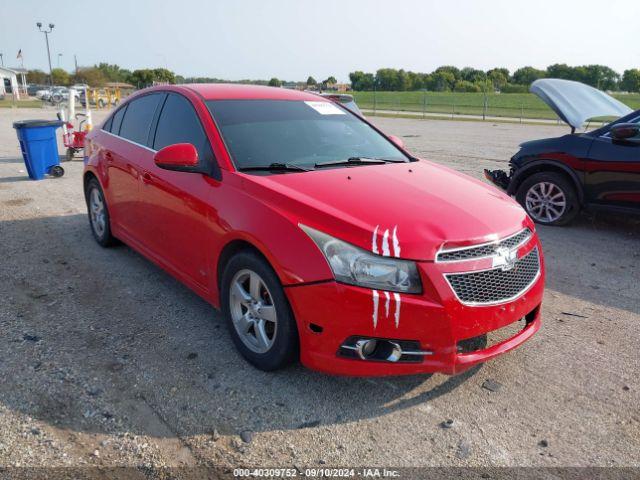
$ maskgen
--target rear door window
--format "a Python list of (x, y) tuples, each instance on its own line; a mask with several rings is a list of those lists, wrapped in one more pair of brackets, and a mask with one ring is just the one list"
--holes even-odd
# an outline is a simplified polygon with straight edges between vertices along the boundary
[[(163, 94), (149, 94), (130, 102), (127, 107), (120, 129), (119, 135), (131, 141), (144, 146), (148, 146), (149, 133), (154, 117), (156, 109), (160, 101), (163, 97)], [(115, 127), (115, 117), (113, 127)]]

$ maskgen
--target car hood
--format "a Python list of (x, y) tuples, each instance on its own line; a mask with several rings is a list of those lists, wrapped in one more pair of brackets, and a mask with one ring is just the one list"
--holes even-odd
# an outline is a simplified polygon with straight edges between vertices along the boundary
[(597, 117), (620, 117), (631, 113), (632, 109), (609, 95), (597, 89), (579, 82), (560, 79), (538, 79), (531, 84), (530, 91), (543, 100), (549, 107), (553, 109), (560, 118), (572, 127), (578, 129), (589, 119)]
[(376, 249), (382, 254), (393, 245), (391, 255), (417, 260), (432, 260), (443, 243), (460, 246), (483, 242), (511, 234), (531, 224), (523, 209), (512, 199), (494, 187), (452, 170), (420, 159), (411, 163), (374, 165), (265, 176), (245, 175), (244, 189), (290, 218), (293, 223), (301, 223), (368, 250)]

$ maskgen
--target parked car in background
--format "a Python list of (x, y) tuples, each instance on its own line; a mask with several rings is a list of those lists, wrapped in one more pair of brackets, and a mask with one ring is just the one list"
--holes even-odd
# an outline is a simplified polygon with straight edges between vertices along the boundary
[(351, 111), (357, 115), (362, 116), (362, 112), (357, 105), (353, 96), (348, 94), (324, 93), (320, 93), (321, 96), (335, 102), (343, 105)]
[[(92, 233), (98, 243), (105, 247), (120, 239), (170, 273), (225, 313), (234, 345), (249, 362), (262, 370), (274, 370), (300, 358), (305, 366), (331, 373), (350, 375), (394, 375), (432, 372), (459, 373), (517, 347), (540, 329), (545, 263), (533, 222), (513, 199), (480, 181), (408, 154), (399, 138), (387, 136), (363, 118), (325, 98), (308, 92), (258, 86), (192, 84), (154, 87), (129, 96), (100, 126), (87, 135), (84, 187)], [(488, 346), (486, 333), (494, 331), (499, 339)]]
[[(50, 101), (51, 103), (56, 104), (69, 100), (70, 90), (68, 87), (53, 87), (49, 96), (46, 100)], [(76, 100), (80, 100), (80, 91), (74, 90), (74, 95)]]
[(47, 87), (44, 87), (39, 90), (37, 90), (35, 94), (36, 98), (40, 99), (44, 101), (48, 100), (50, 98), (51, 94), (51, 88)]
[(47, 86), (38, 84), (29, 84), (27, 88), (27, 93), (29, 96), (36, 97), (39, 91), (47, 90)]
[[(543, 79), (532, 83), (531, 91), (541, 97), (572, 129), (572, 133), (564, 136), (526, 142), (520, 145), (520, 149), (510, 160), (510, 173), (501, 170), (485, 171), (485, 177), (514, 197), (537, 223), (549, 225), (562, 225), (568, 223), (584, 208), (603, 208), (629, 212), (640, 212), (640, 110), (634, 112), (628, 107), (605, 93), (584, 84), (567, 80)], [(622, 117), (602, 127), (585, 133), (575, 133), (587, 120), (599, 117)]]

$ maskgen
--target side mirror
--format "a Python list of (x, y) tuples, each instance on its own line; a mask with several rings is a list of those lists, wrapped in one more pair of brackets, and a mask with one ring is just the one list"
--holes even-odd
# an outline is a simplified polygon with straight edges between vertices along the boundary
[(389, 135), (388, 138), (396, 145), (402, 149), (404, 149), (405, 146), (403, 140), (400, 138), (394, 135)]
[(194, 171), (198, 166), (199, 161), (197, 149), (192, 144), (186, 143), (179, 143), (164, 147), (154, 155), (154, 163), (160, 168), (168, 170), (183, 171)]
[(620, 123), (612, 127), (610, 131), (612, 139), (620, 141), (632, 142), (636, 143), (640, 143), (640, 124), (630, 123)]

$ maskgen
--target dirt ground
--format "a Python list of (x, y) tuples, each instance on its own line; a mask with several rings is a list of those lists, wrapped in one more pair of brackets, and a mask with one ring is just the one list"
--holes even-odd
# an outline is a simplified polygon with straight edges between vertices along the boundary
[[(541, 331), (522, 348), (455, 378), (442, 375), (376, 379), (328, 377), (297, 366), (273, 374), (251, 368), (234, 350), (222, 317), (195, 294), (125, 246), (103, 250), (91, 238), (81, 187), (82, 161), (64, 163), (65, 177), (35, 182), (27, 178), (11, 122), (21, 118), (54, 118), (51, 110), (2, 109), (0, 116), (0, 466), (192, 466), (196, 465), (305, 467), (354, 466), (640, 466), (640, 219), (606, 214), (582, 214), (571, 226), (560, 228), (539, 227), (549, 270)], [(412, 152), (480, 178), (483, 167), (503, 167), (522, 141), (565, 133), (565, 127), (379, 118), (374, 121), (388, 133), (402, 136)], [(451, 429), (441, 425), (451, 418)]]

